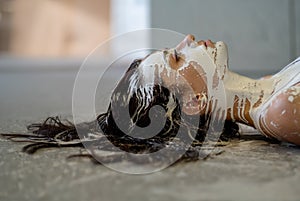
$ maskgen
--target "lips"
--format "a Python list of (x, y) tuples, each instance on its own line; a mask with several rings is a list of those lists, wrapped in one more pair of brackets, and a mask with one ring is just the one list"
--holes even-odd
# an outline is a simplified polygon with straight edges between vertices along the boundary
[(215, 43), (210, 40), (205, 40), (207, 41), (201, 40), (196, 43), (199, 45), (204, 45), (207, 49), (207, 47), (214, 48), (215, 48)]
[(215, 44), (210, 40), (206, 40), (205, 43), (206, 47), (208, 47), (215, 48)]

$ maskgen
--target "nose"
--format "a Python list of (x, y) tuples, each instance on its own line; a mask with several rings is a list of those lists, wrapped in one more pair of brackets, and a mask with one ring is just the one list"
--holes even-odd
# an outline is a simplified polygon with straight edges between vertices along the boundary
[(180, 42), (176, 48), (178, 50), (182, 49), (183, 48), (187, 45), (189, 46), (193, 41), (194, 43), (195, 38), (194, 35), (190, 34), (188, 34), (181, 43)]
[(185, 37), (184, 41), (185, 41), (189, 44), (195, 40), (195, 39), (194, 35), (190, 34), (189, 34)]

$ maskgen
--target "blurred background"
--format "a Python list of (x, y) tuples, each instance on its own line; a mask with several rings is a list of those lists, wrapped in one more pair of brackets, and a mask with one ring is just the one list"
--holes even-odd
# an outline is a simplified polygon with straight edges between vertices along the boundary
[[(300, 55), (300, 12), (300, 2), (295, 0), (256, 0), (250, 1), (242, 0), (189, 0), (185, 1), (175, 0), (87, 0), (0, 0), (0, 59), (8, 58), (16, 60), (22, 58), (26, 58), (28, 62), (37, 59), (44, 59), (44, 62), (62, 59), (66, 61), (83, 59), (100, 43), (116, 35), (134, 30), (153, 27), (173, 30), (185, 34), (192, 33), (199, 39), (223, 40), (228, 43), (230, 54), (230, 65), (232, 69), (240, 71), (258, 71), (273, 72), (279, 69)], [(136, 38), (128, 42), (135, 43)], [(150, 39), (144, 37), (145, 43)]]
[[(26, 114), (31, 110), (35, 111), (39, 108), (39, 112), (54, 111), (65, 111), (55, 106), (62, 105), (70, 109), (73, 85), (78, 70), (87, 55), (100, 44), (112, 37), (130, 31), (146, 28), (159, 28), (168, 29), (185, 34), (191, 33), (195, 35), (197, 39), (210, 39), (214, 41), (223, 40), (229, 45), (229, 67), (235, 71), (253, 77), (257, 77), (276, 72), (300, 55), (300, 1), (294, 0), (190, 0), (65, 0), (0, 0), (0, 88), (1, 92), (0, 105), (0, 112), (7, 115), (13, 113), (11, 107), (17, 107), (14, 102), (22, 102), (23, 106), (18, 106), (19, 110), (23, 109)], [(129, 39), (125, 44), (115, 43), (105, 47), (103, 51), (97, 57), (97, 69), (106, 67), (103, 62), (111, 55), (115, 53), (124, 46), (133, 46), (137, 43), (145, 44), (154, 43), (162, 43), (146, 35)], [(44, 105), (54, 105), (54, 108), (45, 108)], [(123, 67), (123, 71), (127, 69), (127, 64)], [(39, 107), (39, 102), (44, 103)], [(116, 76), (112, 72), (111, 77)], [(172, 46), (176, 45), (177, 41)]]

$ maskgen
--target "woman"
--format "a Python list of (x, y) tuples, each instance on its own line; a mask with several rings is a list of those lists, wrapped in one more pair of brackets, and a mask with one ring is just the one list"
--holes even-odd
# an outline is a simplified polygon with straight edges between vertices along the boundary
[[(213, 118), (224, 119), (225, 123), (221, 136), (222, 140), (237, 136), (238, 130), (237, 122), (252, 126), (266, 136), (280, 140), (300, 145), (300, 117), (299, 113), (300, 107), (300, 64), (299, 59), (294, 62), (275, 75), (258, 80), (254, 80), (231, 72), (228, 68), (227, 46), (222, 42), (213, 43), (209, 40), (196, 42), (193, 35), (187, 35), (183, 41), (175, 48), (154, 52), (143, 59), (134, 61), (121, 80), (112, 94), (111, 101), (107, 112), (98, 116), (97, 121), (79, 125), (80, 130), (84, 132), (84, 139), (94, 142), (89, 144), (100, 146), (102, 140), (94, 135), (92, 141), (90, 137), (92, 132), (105, 135), (114, 145), (124, 150), (135, 153), (142, 152), (154, 152), (168, 144), (169, 140), (175, 138), (180, 127), (184, 127), (187, 136), (202, 142), (208, 133), (209, 125)], [(32, 153), (41, 148), (51, 146), (73, 146), (82, 145), (74, 125), (63, 124), (59, 119), (50, 118), (41, 124), (33, 124), (29, 128), (33, 130), (33, 135), (5, 135), (14, 138), (24, 138), (34, 143), (25, 147), (25, 151)], [(158, 133), (146, 138), (142, 138), (144, 130), (139, 127), (146, 128), (151, 124), (150, 112), (154, 111), (154, 118), (167, 117), (163, 126)], [(129, 112), (129, 119), (125, 117), (122, 111)], [(163, 110), (157, 110), (156, 105), (162, 106)], [(190, 125), (196, 118), (197, 125)], [(191, 136), (192, 131), (197, 134)], [(140, 134), (137, 138), (135, 132)]]

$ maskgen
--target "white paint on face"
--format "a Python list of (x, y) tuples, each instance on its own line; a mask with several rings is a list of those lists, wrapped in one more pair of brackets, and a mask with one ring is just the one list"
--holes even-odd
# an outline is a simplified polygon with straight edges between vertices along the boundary
[(211, 75), (214, 73), (216, 68), (221, 67), (224, 71), (224, 66), (227, 67), (227, 48), (224, 42), (218, 42), (215, 44), (216, 48), (207, 47), (207, 48), (203, 45), (197, 45), (195, 42), (190, 45), (185, 45), (181, 50), (177, 50), (177, 52), (185, 57), (185, 61), (182, 67), (178, 69), (174, 70), (170, 65), (169, 56), (175, 53), (174, 52), (175, 48), (170, 49), (161, 51), (154, 52), (141, 62), (139, 69), (140, 73), (139, 74), (143, 77), (144, 83), (153, 83), (155, 79), (155, 71), (160, 73), (164, 70), (167, 70), (169, 74), (173, 71), (173, 73), (178, 73), (178, 71), (183, 70), (188, 66), (190, 62), (196, 62), (204, 68), (205, 72)]
[[(223, 79), (227, 69), (227, 48), (224, 42), (217, 42), (214, 47), (207, 47), (203, 45), (199, 45), (195, 42), (181, 47), (180, 49), (175, 48), (154, 52), (143, 60), (139, 66), (135, 74), (132, 78), (132, 86), (146, 87), (148, 85), (158, 84), (167, 87), (175, 87), (184, 94), (183, 104), (186, 106), (196, 97), (196, 94), (202, 94), (202, 92), (195, 92), (190, 85), (189, 78), (183, 78), (185, 71), (191, 63), (195, 63), (202, 68), (194, 68), (199, 75), (199, 77), (205, 76), (206, 83), (208, 92), (202, 96), (204, 98), (199, 100), (198, 108), (203, 108), (208, 101), (212, 101), (212, 105), (217, 105), (217, 101), (224, 99), (224, 91), (221, 93), (216, 92), (220, 88), (224, 88), (218, 86), (223, 82), (214, 83), (214, 75), (219, 80)], [(175, 49), (180, 57), (184, 58), (184, 60), (179, 68), (174, 68), (170, 63), (170, 58), (174, 55)], [(131, 93), (135, 92), (137, 87), (131, 89), (135, 89)], [(225, 106), (222, 111), (226, 110)], [(222, 113), (225, 115), (226, 111)]]

